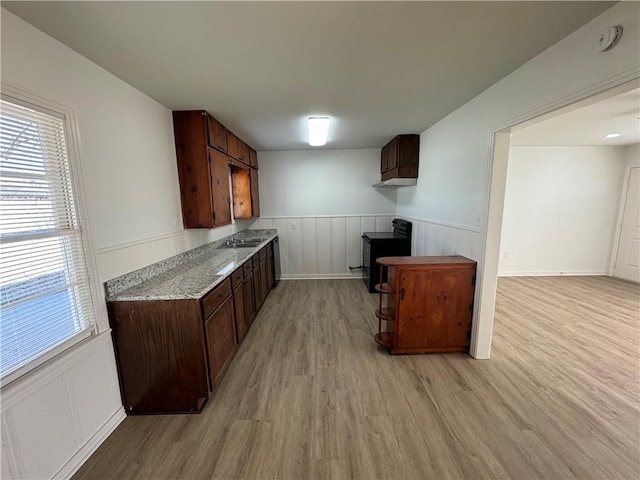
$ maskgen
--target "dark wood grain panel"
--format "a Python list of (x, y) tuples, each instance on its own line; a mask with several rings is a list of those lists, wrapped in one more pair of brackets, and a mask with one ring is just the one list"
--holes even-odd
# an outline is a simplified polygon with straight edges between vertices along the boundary
[(210, 167), (207, 158), (206, 112), (200, 111), (173, 111), (174, 132), (183, 219), (185, 228), (191, 228), (214, 227), (214, 221), (211, 213), (213, 209), (213, 202)]
[(207, 122), (208, 142), (209, 146), (218, 150), (224, 153), (228, 153), (227, 140), (227, 130), (219, 121), (209, 114), (207, 114)]
[(218, 387), (227, 367), (233, 356), (237, 348), (234, 308), (232, 298), (229, 297), (212, 315), (207, 318), (205, 322), (210, 378), (211, 383), (214, 389)]
[(203, 317), (206, 318), (221, 305), (226, 298), (231, 295), (232, 290), (230, 278), (226, 278), (226, 279), (204, 296), (202, 300), (202, 305)]
[(127, 414), (183, 412), (199, 412), (208, 396), (209, 389), (207, 375), (204, 336), (199, 300), (172, 300), (170, 301), (112, 302), (108, 304), (110, 320), (116, 354), (123, 401)]
[(248, 166), (249, 166), (250, 162), (249, 155), (249, 149), (247, 145), (238, 137), (234, 134), (228, 130), (227, 138), (228, 146), (228, 154), (233, 158), (239, 161)]
[(249, 271), (242, 285), (244, 306), (245, 319), (247, 324), (247, 329), (251, 324), (256, 316), (257, 311), (256, 310), (255, 299), (254, 286), (253, 271)]
[(213, 205), (213, 214), (214, 226), (221, 226), (231, 223), (231, 206), (229, 184), (229, 168), (226, 155), (214, 149), (209, 148), (209, 154), (211, 178)]
[(234, 290), (233, 300), (236, 326), (236, 335), (237, 343), (240, 344), (244, 338), (247, 332), (249, 324), (247, 320), (245, 310), (244, 290), (243, 283), (247, 280), (242, 280)]
[(244, 277), (244, 271), (242, 266), (241, 266), (231, 273), (231, 285), (234, 290), (238, 288), (242, 282)]

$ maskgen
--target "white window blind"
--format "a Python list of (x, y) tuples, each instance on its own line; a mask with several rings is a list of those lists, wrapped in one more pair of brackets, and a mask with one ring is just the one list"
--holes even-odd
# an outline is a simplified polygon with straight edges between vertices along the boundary
[(2, 97), (0, 104), (0, 374), (3, 384), (11, 381), (42, 362), (92, 333), (95, 320), (85, 254), (66, 143), (64, 119), (50, 112), (24, 106)]

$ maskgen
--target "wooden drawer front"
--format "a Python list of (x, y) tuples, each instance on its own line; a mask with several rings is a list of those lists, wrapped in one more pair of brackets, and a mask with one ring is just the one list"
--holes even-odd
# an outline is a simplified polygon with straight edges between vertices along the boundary
[(259, 252), (252, 257), (252, 263), (253, 269), (255, 269), (259, 267), (260, 259)]
[(231, 295), (231, 282), (229, 278), (226, 278), (220, 285), (216, 287), (203, 298), (202, 303), (203, 313), (205, 319), (219, 307), (227, 297)]
[(244, 272), (244, 275), (245, 277), (251, 274), (252, 270), (252, 263), (251, 259), (244, 263), (242, 267)]
[(260, 261), (262, 261), (266, 260), (267, 256), (267, 248), (265, 247), (260, 250), (259, 255)]
[(244, 272), (242, 267), (240, 267), (232, 273), (231, 278), (231, 280), (232, 288), (235, 289), (239, 287), (244, 277)]

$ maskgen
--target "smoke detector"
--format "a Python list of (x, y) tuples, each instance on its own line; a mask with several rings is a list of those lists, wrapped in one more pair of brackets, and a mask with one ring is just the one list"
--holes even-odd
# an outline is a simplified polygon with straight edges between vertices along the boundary
[(621, 37), (624, 29), (620, 26), (611, 26), (613, 27), (608, 27), (602, 31), (598, 39), (596, 51), (601, 52), (607, 51), (613, 48), (619, 41)]

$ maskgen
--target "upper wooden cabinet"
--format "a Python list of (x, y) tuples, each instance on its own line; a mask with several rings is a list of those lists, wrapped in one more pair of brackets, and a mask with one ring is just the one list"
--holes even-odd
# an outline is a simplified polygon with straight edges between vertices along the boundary
[(227, 130), (227, 136), (228, 152), (231, 157), (239, 161), (248, 166), (250, 165), (249, 154), (249, 147), (239, 138), (231, 132)]
[(173, 111), (174, 129), (184, 228), (213, 228), (231, 223), (231, 196), (229, 186), (229, 164), (234, 164), (233, 171), (242, 172), (242, 175), (233, 175), (234, 210), (236, 218), (255, 218), (259, 216), (259, 205), (257, 175), (257, 153), (204, 110)]
[[(185, 228), (210, 228), (231, 223), (227, 166), (226, 155), (210, 147), (208, 137), (208, 115), (202, 111), (173, 111), (174, 131), (180, 188), (183, 222)], [(226, 183), (222, 178), (227, 178)]]
[(381, 167), (382, 181), (394, 178), (417, 178), (418, 174), (419, 154), (419, 143), (420, 139), (419, 135), (411, 134), (405, 135), (398, 135), (382, 148), (381, 153)]

